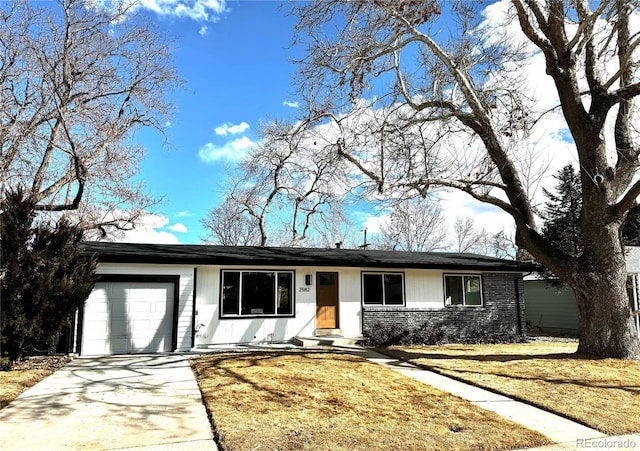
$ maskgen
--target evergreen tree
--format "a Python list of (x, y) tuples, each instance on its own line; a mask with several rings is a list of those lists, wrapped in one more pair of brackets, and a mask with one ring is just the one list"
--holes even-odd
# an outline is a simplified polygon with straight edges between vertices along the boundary
[(0, 325), (2, 352), (13, 361), (32, 350), (49, 346), (52, 339), (58, 335), (64, 327), (69, 325), (76, 310), (83, 305), (94, 285), (95, 261), (80, 254), (78, 244), (82, 237), (82, 230), (63, 218), (53, 226), (36, 223), (35, 201), (18, 190), (7, 193), (0, 216), (3, 276), (1, 286), (1, 308)]
[(548, 200), (545, 205), (542, 216), (545, 221), (541, 234), (546, 238), (558, 249), (575, 256), (580, 254), (583, 248), (582, 230), (580, 222), (582, 203), (582, 195), (580, 177), (574, 170), (572, 166), (568, 164), (559, 170), (558, 174), (554, 176), (558, 182), (555, 189), (556, 195), (545, 189), (543, 191)]
[(621, 230), (622, 240), (625, 245), (634, 246), (640, 246), (640, 211), (637, 206), (630, 210), (628, 215), (622, 226)]
[[(581, 223), (582, 193), (579, 173), (574, 171), (572, 165), (568, 164), (558, 171), (555, 177), (558, 182), (555, 189), (557, 194), (552, 193), (545, 189), (543, 191), (548, 200), (545, 205), (542, 216), (545, 221), (542, 230), (542, 235), (549, 240), (558, 249), (575, 256), (581, 254), (583, 247), (583, 240)], [(640, 246), (640, 209), (632, 208), (629, 213), (621, 228), (621, 240), (623, 245)]]

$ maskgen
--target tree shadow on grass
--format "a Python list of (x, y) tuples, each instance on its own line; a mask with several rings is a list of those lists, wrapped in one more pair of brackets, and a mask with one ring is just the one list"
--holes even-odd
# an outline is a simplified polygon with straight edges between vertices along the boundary
[[(464, 370), (451, 368), (445, 365), (439, 365), (438, 361), (456, 360), (466, 362), (485, 362), (490, 363), (495, 362), (499, 363), (520, 362), (527, 364), (534, 365), (536, 361), (554, 360), (559, 362), (566, 361), (584, 362), (593, 361), (603, 361), (607, 359), (574, 353), (507, 354), (478, 354), (468, 353), (456, 355), (434, 352), (418, 352), (405, 349), (379, 349), (380, 352), (398, 359), (397, 365), (409, 363), (418, 367), (433, 371), (455, 379), (485, 388), (489, 388), (466, 378), (461, 374), (455, 373), (474, 374), (480, 376), (490, 374), (490, 375), (507, 379), (526, 381), (542, 381), (546, 383), (562, 385), (568, 384), (577, 385), (588, 388), (611, 389), (619, 389), (634, 394), (640, 394), (640, 384), (627, 385), (616, 383), (605, 383), (577, 378), (569, 378), (558, 375), (548, 375), (544, 372), (528, 375), (519, 372), (512, 366), (505, 370), (480, 371), (469, 365)], [(427, 359), (431, 362), (423, 362)]]
[[(302, 351), (292, 350), (279, 350), (275, 351), (258, 351), (209, 354), (196, 360), (191, 364), (198, 379), (203, 378), (214, 377), (227, 380), (229, 385), (240, 383), (249, 385), (266, 400), (286, 404), (291, 392), (285, 387), (281, 390), (271, 388), (268, 384), (249, 378), (243, 374), (243, 368), (267, 365), (278, 365), (278, 360), (291, 356), (308, 360), (310, 364), (318, 364), (318, 357), (324, 355), (340, 355), (345, 358), (344, 364), (352, 363), (361, 364), (362, 360), (358, 357), (348, 358), (353, 355), (347, 351), (331, 350), (306, 350)], [(298, 374), (292, 374), (287, 377), (291, 384), (304, 385), (312, 385), (317, 383), (318, 378), (312, 375)]]
[[(640, 387), (633, 362), (629, 363), (632, 367), (623, 367), (619, 375), (605, 379), (600, 376), (607, 371), (605, 359), (570, 353), (502, 354), (481, 354), (470, 351), (462, 355), (451, 355), (441, 352), (423, 352), (406, 349), (378, 350), (396, 360), (388, 364), (400, 367), (410, 364), (442, 375), (457, 381), (478, 387), (542, 409), (564, 417), (581, 424), (611, 434), (635, 433), (640, 425), (637, 421), (637, 406), (640, 401)], [(459, 360), (459, 365), (447, 364), (452, 360)], [(562, 361), (567, 362), (568, 368), (562, 368)], [(575, 363), (575, 371), (570, 369)], [(589, 374), (595, 375), (590, 379)]]

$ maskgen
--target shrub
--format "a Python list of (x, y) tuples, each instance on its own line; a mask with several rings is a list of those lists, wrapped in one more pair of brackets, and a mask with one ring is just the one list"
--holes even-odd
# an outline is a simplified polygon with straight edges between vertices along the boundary
[(364, 345), (374, 347), (384, 347), (399, 344), (403, 335), (408, 335), (408, 330), (403, 329), (396, 325), (386, 325), (377, 323), (370, 329), (363, 331)]
[(526, 338), (518, 335), (503, 334), (499, 335), (487, 333), (486, 331), (475, 331), (462, 337), (456, 334), (451, 333), (440, 327), (434, 327), (433, 325), (425, 323), (418, 328), (412, 330), (395, 325), (388, 325), (377, 323), (363, 332), (363, 345), (373, 347), (386, 347), (396, 345), (404, 346), (417, 345), (464, 344), (488, 344), (521, 343), (526, 342)]
[(7, 357), (0, 357), (0, 371), (9, 371), (11, 368), (11, 360)]
[(69, 325), (74, 312), (83, 305), (94, 285), (95, 261), (80, 254), (78, 247), (83, 231), (63, 218), (53, 225), (37, 222), (34, 200), (24, 196), (23, 191), (7, 192), (2, 205), (0, 224), (2, 243), (2, 269), (4, 273), (1, 283), (2, 310), (0, 320), (0, 337), (3, 355), (7, 355), (12, 362), (36, 348), (48, 349), (54, 336), (58, 335), (64, 327)]

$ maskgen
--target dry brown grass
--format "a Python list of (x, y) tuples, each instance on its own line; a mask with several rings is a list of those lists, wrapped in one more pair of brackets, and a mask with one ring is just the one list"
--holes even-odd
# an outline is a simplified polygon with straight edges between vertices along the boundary
[(0, 408), (6, 407), (5, 406), (27, 389), (35, 384), (47, 376), (52, 372), (44, 369), (36, 369), (34, 370), (22, 370), (0, 371)]
[(55, 371), (69, 362), (71, 358), (67, 356), (43, 356), (39, 357), (35, 357), (15, 363), (11, 371), (0, 371), (0, 408), (4, 407), (26, 390)]
[(546, 438), (456, 397), (449, 395), (356, 356), (346, 354), (280, 351), (276, 352), (241, 354), (235, 353), (208, 355), (191, 362), (220, 443), (225, 450), (304, 450), (330, 449), (335, 450), (438, 449), (452, 450), (509, 449), (530, 447), (549, 443)]
[(577, 343), (528, 343), (521, 344), (487, 345), (457, 345), (414, 347), (393, 347), (382, 351), (398, 358), (496, 391), (528, 402), (576, 420), (608, 434), (640, 433), (640, 362), (611, 359), (596, 359), (575, 354)]

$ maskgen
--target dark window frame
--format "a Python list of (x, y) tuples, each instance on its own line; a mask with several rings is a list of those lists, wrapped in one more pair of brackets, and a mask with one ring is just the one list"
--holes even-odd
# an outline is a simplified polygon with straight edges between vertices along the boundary
[[(218, 319), (243, 319), (266, 318), (295, 318), (296, 308), (296, 271), (287, 269), (286, 270), (276, 269), (221, 269), (219, 280), (220, 282), (218, 303), (219, 309)], [(274, 281), (274, 313), (242, 314), (243, 304), (243, 273), (268, 273), (275, 274)], [(233, 314), (228, 313), (224, 313), (224, 291), (225, 273), (239, 273), (238, 300), (238, 304), (237, 313)], [(278, 274), (286, 274), (290, 275), (291, 313), (278, 313), (277, 298), (277, 291), (279, 280)]]
[[(484, 307), (483, 279), (482, 274), (476, 273), (443, 273), (443, 291), (444, 301), (445, 307), (468, 307), (473, 308)], [(453, 304), (447, 301), (447, 277), (452, 277), (460, 278), (462, 281), (461, 285), (463, 298), (463, 302), (460, 304)], [(466, 301), (466, 291), (464, 288), (465, 283), (464, 282), (465, 278), (477, 278), (479, 281), (479, 286), (480, 304), (468, 304)]]
[[(404, 272), (394, 271), (361, 271), (361, 302), (363, 306), (399, 307), (406, 307), (406, 285), (405, 287), (406, 280)], [(364, 280), (366, 275), (379, 275), (382, 279), (382, 303), (369, 303), (365, 302), (365, 284)], [(388, 303), (385, 288), (384, 277), (385, 275), (401, 276), (402, 304)]]

